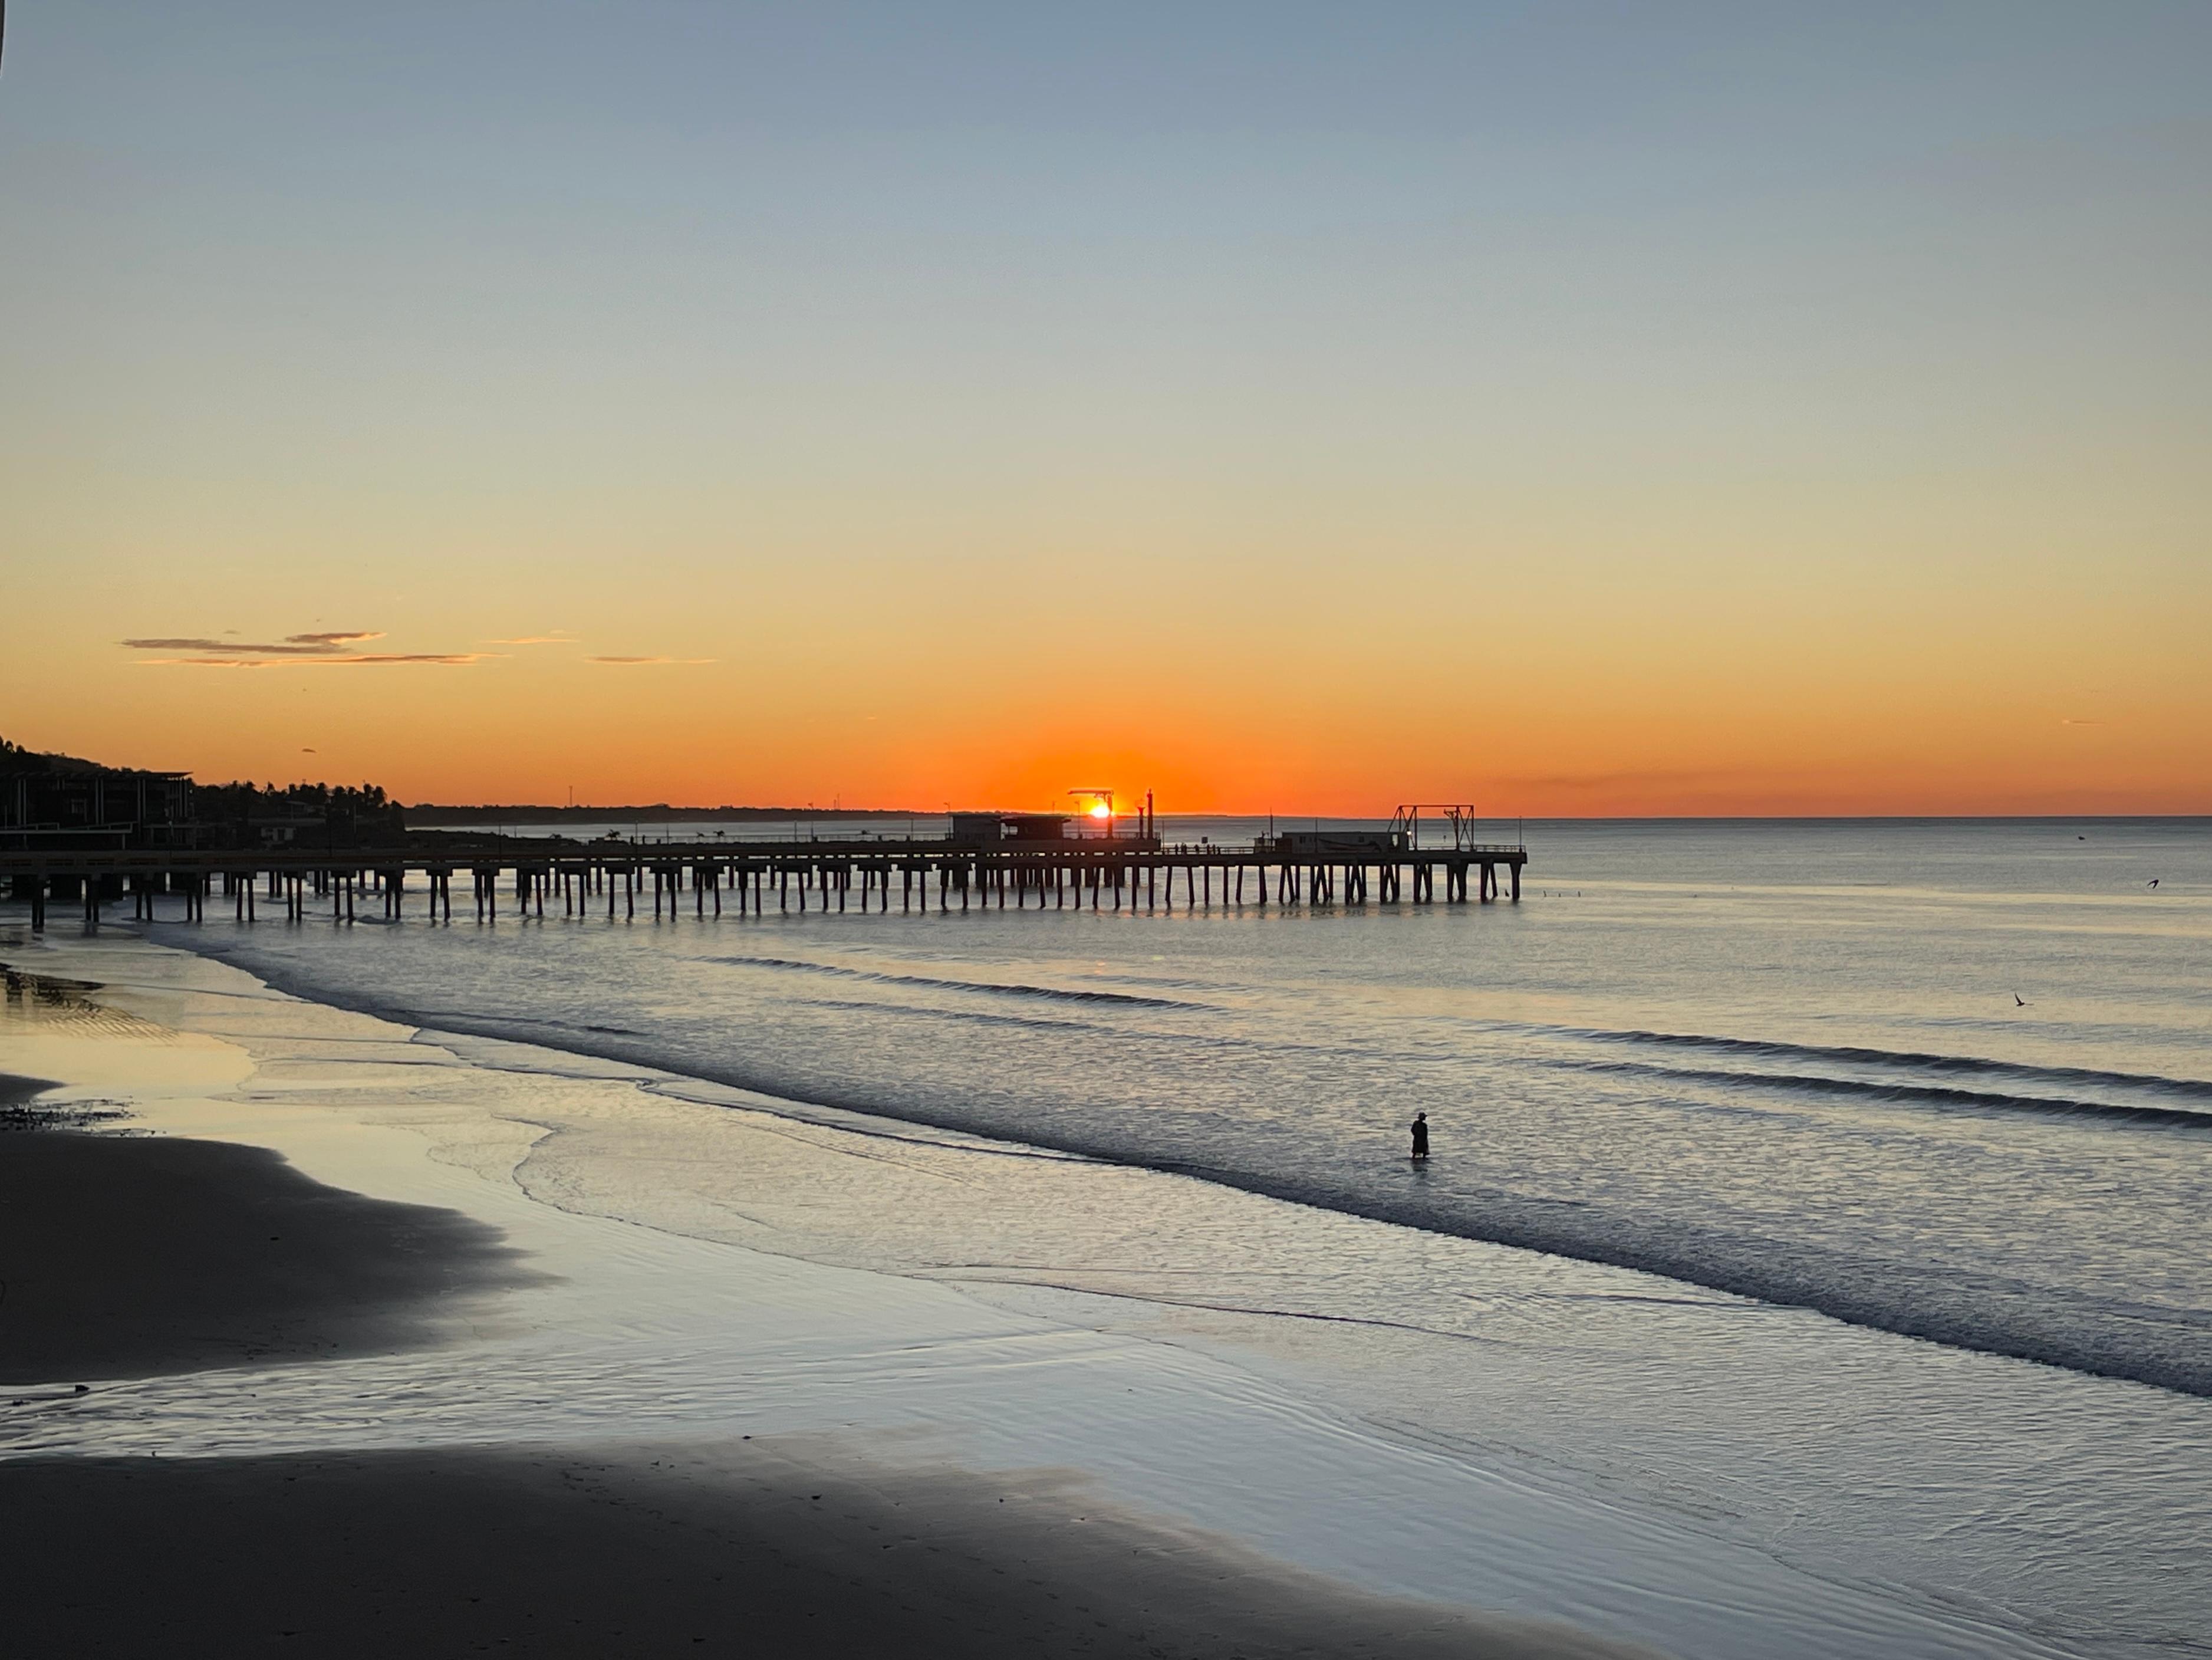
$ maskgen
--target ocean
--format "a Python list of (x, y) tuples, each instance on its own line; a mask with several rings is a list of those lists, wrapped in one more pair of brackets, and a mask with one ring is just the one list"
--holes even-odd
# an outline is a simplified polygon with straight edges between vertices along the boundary
[[(1845, 1579), (1900, 1586), (2075, 1653), (2199, 1652), (2212, 1623), (2212, 821), (1532, 823), (1522, 903), (1043, 910), (822, 912), (609, 922), (603, 913), (475, 921), (156, 925), (151, 937), (217, 957), (289, 992), (405, 1023), (493, 1067), (653, 1068), (652, 1092), (683, 1110), (558, 1126), (529, 1155), (527, 1178), (565, 1207), (830, 1262), (956, 1281), (976, 1295), (1232, 1357), (1421, 1447), (1534, 1471)], [(866, 1214), (803, 1177), (723, 1157), (714, 1119), (737, 1110), (864, 1136), (889, 1166)], [(1171, 839), (1247, 840), (1253, 821), (1167, 821)], [(1433, 1126), (1433, 1158), (1406, 1158), (1414, 1112)]]

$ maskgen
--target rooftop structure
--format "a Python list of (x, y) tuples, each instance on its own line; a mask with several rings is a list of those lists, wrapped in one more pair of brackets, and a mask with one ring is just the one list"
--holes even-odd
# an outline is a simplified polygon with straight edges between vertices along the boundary
[(0, 757), (0, 849), (130, 848), (191, 845), (194, 815), (194, 787), (189, 773), (106, 767), (66, 757), (12, 750)]

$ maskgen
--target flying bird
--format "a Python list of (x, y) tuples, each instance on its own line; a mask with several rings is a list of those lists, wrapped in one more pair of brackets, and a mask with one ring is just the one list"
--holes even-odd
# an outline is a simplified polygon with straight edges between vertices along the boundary
[(2015, 991), (2014, 994), (2016, 1006), (2026, 1006), (2024, 1000), (2021, 999)]
[(2160, 879), (2151, 879), (2147, 885), (2149, 889), (2155, 890), (2159, 885)]

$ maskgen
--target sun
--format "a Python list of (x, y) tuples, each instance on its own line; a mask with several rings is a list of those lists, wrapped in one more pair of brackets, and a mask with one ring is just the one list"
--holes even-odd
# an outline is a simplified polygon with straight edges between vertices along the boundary
[(1110, 803), (1101, 800), (1090, 809), (1089, 816), (1096, 819), (1105, 819), (1112, 817), (1112, 808)]

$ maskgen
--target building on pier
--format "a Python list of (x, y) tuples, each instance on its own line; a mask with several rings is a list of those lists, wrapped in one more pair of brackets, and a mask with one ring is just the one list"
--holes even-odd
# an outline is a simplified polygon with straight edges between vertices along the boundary
[(107, 767), (64, 756), (37, 754), (9, 745), (0, 751), (0, 848), (15, 850), (128, 849), (194, 845), (194, 787), (190, 773)]
[(994, 848), (1007, 852), (1049, 851), (1067, 847), (1109, 848), (1135, 851), (1156, 849), (1158, 842), (1144, 829), (1144, 818), (1133, 821), (1057, 813), (963, 812), (951, 814), (947, 845), (965, 848)]
[(1067, 839), (1069, 818), (1066, 814), (964, 812), (951, 814), (949, 842), (962, 847), (1030, 846), (1056, 844)]
[(1302, 865), (1339, 864), (1383, 865), (1412, 849), (1411, 836), (1402, 830), (1316, 829), (1304, 830), (1285, 830), (1273, 837), (1259, 837), (1255, 843), (1255, 853), (1288, 863)]

